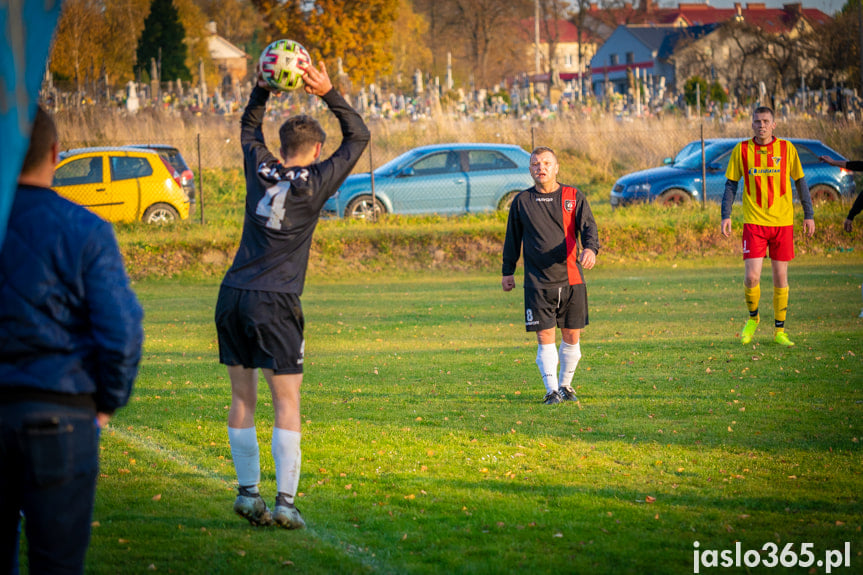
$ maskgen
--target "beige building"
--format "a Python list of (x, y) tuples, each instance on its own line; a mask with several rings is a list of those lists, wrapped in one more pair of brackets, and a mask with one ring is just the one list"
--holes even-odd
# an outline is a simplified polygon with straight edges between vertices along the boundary
[(216, 23), (211, 21), (208, 25), (209, 36), (208, 41), (208, 48), (210, 56), (216, 68), (222, 90), (226, 92), (237, 86), (241, 82), (246, 80), (250, 73), (248, 64), (250, 57), (244, 51), (216, 33)]
[[(522, 27), (523, 33), (529, 41), (528, 48), (528, 62), (535, 62), (538, 52), (539, 60), (539, 74), (536, 73), (536, 65), (529, 67), (529, 75), (532, 81), (540, 83), (547, 83), (549, 79), (549, 70), (553, 72), (561, 82), (576, 82), (583, 76), (589, 81), (588, 66), (599, 45), (593, 34), (587, 29), (582, 30), (580, 39), (577, 27), (572, 22), (565, 20), (540, 21), (539, 42), (537, 46), (534, 20), (523, 20)], [(550, 44), (554, 45), (553, 61), (549, 62)]]

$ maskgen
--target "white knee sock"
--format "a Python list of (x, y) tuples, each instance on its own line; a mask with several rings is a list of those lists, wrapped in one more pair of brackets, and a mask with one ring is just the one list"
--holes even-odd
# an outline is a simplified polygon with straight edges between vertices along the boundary
[(561, 387), (571, 387), (571, 383), (577, 366), (579, 361), (582, 356), (580, 346), (580, 342), (572, 345), (565, 342), (561, 342), (559, 353), (560, 365), (559, 382)]
[(254, 487), (253, 492), (257, 492), (257, 486), (260, 480), (260, 470), (259, 451), (255, 427), (247, 428), (236, 428), (228, 427), (229, 443), (239, 485), (243, 487)]
[(558, 391), (558, 379), (557, 375), (558, 359), (558, 355), (555, 345), (553, 344), (539, 344), (537, 354), (536, 361), (547, 392)]
[(272, 454), (275, 462), (277, 491), (286, 494), (289, 503), (293, 503), (297, 490), (300, 475), (301, 461), (301, 452), (300, 447), (301, 433), (285, 429), (273, 427)]

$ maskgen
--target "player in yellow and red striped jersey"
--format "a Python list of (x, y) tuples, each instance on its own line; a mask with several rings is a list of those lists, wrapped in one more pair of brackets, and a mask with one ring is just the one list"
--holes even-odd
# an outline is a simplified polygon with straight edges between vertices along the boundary
[(804, 211), (804, 232), (810, 237), (814, 234), (815, 226), (811, 198), (796, 148), (792, 143), (774, 136), (775, 122), (773, 110), (767, 107), (759, 107), (753, 112), (752, 127), (754, 134), (752, 139), (738, 143), (732, 152), (726, 173), (726, 182), (721, 211), (721, 233), (728, 238), (731, 232), (731, 211), (739, 180), (744, 180), (743, 204), (744, 222), (742, 246), (745, 269), (745, 299), (750, 316), (741, 333), (741, 343), (749, 344), (759, 323), (760, 281), (763, 259), (769, 252), (772, 266), (774, 292), (774, 341), (779, 345), (794, 346), (784, 329), (788, 302), (788, 262), (794, 258), (793, 235), (793, 213), (791, 180), (793, 180)]

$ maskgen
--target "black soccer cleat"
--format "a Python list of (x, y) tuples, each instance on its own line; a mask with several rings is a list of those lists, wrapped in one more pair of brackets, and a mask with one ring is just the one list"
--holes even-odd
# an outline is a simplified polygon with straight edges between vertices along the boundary
[(568, 386), (562, 386), (559, 391), (559, 395), (560, 395), (563, 401), (570, 401), (577, 402), (578, 400), (575, 392), (572, 387)]

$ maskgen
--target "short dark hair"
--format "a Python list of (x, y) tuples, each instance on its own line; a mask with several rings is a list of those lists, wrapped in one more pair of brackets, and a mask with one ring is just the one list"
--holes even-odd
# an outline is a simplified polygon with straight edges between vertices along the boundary
[(285, 157), (290, 157), (305, 152), (318, 143), (323, 144), (326, 139), (326, 134), (318, 121), (310, 116), (306, 115), (298, 115), (290, 118), (283, 123), (279, 130), (281, 150)]
[(775, 119), (775, 114), (772, 108), (765, 106), (758, 106), (753, 112), (753, 118), (758, 114), (770, 113), (771, 117)]
[(532, 157), (543, 153), (549, 153), (557, 160), (556, 154), (552, 148), (545, 146), (539, 146), (534, 149), (531, 154)]
[(29, 146), (24, 159), (21, 170), (21, 174), (27, 174), (38, 168), (45, 160), (51, 152), (51, 148), (58, 140), (58, 132), (52, 115), (40, 105), (38, 105), (31, 132)]

